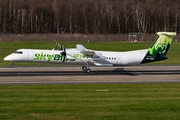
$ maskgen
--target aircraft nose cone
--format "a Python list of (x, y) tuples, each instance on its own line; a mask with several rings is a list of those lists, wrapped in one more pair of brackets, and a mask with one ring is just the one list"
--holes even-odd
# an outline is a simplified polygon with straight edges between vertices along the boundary
[(11, 61), (11, 57), (10, 56), (6, 56), (4, 59), (4, 61)]

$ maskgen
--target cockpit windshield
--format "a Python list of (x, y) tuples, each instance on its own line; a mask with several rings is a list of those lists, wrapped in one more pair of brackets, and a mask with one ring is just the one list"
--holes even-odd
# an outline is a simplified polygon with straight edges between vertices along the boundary
[(15, 51), (14, 54), (23, 54), (23, 52), (21, 51)]

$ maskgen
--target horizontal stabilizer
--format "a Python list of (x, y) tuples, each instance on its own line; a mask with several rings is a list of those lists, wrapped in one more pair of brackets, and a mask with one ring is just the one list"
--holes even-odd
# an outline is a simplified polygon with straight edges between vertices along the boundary
[(158, 32), (157, 34), (160, 36), (164, 35), (171, 36), (175, 36), (176, 34), (176, 32)]

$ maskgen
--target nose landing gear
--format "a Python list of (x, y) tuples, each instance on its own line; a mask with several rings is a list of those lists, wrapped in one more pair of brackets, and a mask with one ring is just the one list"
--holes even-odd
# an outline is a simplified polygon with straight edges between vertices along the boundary
[(13, 61), (12, 63), (11, 61), (11, 67), (14, 67), (15, 66)]

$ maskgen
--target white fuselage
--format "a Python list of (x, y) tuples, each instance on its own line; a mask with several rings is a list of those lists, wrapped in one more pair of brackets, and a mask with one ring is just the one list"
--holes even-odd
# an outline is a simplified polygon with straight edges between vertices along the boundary
[[(78, 51), (77, 49), (73, 48), (72, 49), (68, 49), (66, 50), (67, 54), (65, 61), (65, 63), (76, 63), (74, 64), (81, 63), (89, 63), (94, 64), (98, 66), (107, 66), (126, 65), (140, 65), (145, 56), (148, 50), (148, 49), (139, 50), (123, 52), (119, 52), (103, 51), (94, 51), (96, 54), (97, 55), (92, 57), (86, 56)], [(40, 62), (59, 63), (63, 63), (62, 58), (63, 60), (63, 56), (60, 54), (62, 51), (63, 50), (47, 50), (29, 49), (20, 49), (15, 52), (11, 54), (4, 58), (5, 61), (18, 62), (36, 62), (40, 63)]]

